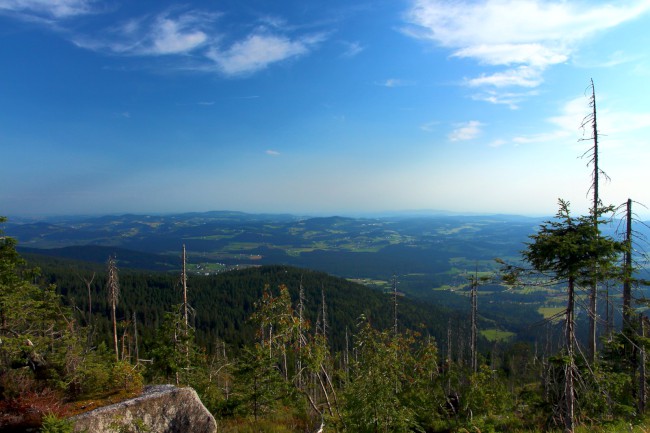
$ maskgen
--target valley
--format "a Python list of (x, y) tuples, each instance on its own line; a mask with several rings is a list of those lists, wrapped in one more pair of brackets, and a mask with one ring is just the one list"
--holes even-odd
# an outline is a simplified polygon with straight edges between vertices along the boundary
[[(484, 334), (488, 339), (496, 333), (531, 340), (535, 331), (529, 326), (562, 310), (564, 300), (562, 288), (528, 286), (510, 287), (501, 285), (496, 258), (515, 264), (527, 240), (543, 219), (507, 215), (475, 216), (438, 215), (371, 218), (325, 217), (302, 217), (290, 215), (252, 214), (225, 211), (171, 215), (127, 215), (86, 218), (76, 217), (58, 218), (41, 221), (9, 221), (6, 226), (7, 234), (18, 239), (21, 252), (62, 257), (104, 264), (109, 255), (115, 255), (121, 268), (179, 272), (181, 247), (186, 245), (189, 272), (206, 276), (253, 266), (286, 265), (326, 272), (384, 292), (392, 290), (393, 278), (401, 295), (464, 312), (469, 309), (468, 279), (475, 275), (483, 280), (478, 292)], [(612, 290), (612, 300), (620, 299), (620, 291)]]

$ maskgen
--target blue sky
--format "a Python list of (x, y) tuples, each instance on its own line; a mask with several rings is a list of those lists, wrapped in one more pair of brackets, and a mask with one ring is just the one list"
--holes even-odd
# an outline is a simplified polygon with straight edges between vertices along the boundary
[(601, 166), (612, 180), (603, 184), (601, 195), (604, 203), (620, 204), (629, 198), (650, 205), (650, 49), (650, 1), (560, 1), (514, 0), (456, 1), (412, 0), (334, 1), (252, 1), (0, 0), (0, 214), (10, 216), (66, 214), (140, 213), (219, 210), (313, 214), (350, 214), (423, 209), (465, 212), (554, 215), (559, 196), (572, 202), (575, 212), (586, 211), (591, 169), (580, 156), (589, 148), (579, 124), (590, 110), (586, 93), (591, 77), (596, 84)]

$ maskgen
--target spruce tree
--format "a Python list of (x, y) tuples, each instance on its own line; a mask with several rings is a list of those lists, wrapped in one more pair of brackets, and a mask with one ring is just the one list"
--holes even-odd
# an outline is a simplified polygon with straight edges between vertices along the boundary
[[(554, 282), (567, 284), (567, 306), (565, 316), (565, 341), (564, 348), (566, 359), (564, 379), (564, 407), (562, 413), (565, 430), (571, 433), (574, 428), (576, 367), (575, 366), (575, 291), (578, 284), (589, 283), (595, 279), (603, 279), (613, 269), (618, 256), (625, 248), (624, 244), (601, 234), (591, 215), (587, 216), (571, 217), (568, 201), (559, 200), (559, 209), (555, 220), (543, 223), (537, 233), (530, 236), (531, 240), (523, 254), (524, 260), (532, 266), (534, 270), (546, 275)], [(599, 219), (614, 209), (601, 207), (596, 212)]]

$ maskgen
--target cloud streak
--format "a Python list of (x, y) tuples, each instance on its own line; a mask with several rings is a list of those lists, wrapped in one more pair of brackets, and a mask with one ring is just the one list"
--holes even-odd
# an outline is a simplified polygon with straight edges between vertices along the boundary
[[(463, 1), (429, 0), (414, 0), (404, 19), (410, 24), (402, 30), (411, 37), (430, 41), (437, 45), (451, 50), (451, 57), (473, 59), (479, 64), (491, 67), (491, 71), (475, 77), (466, 78), (466, 84), (471, 87), (484, 87), (499, 88), (514, 87), (533, 88), (542, 84), (544, 71), (549, 67), (568, 61), (576, 51), (580, 42), (598, 33), (640, 16), (650, 10), (650, 2), (646, 0), (625, 1), (614, 4), (596, 4), (583, 1), (503, 0)], [(502, 67), (500, 71), (493, 72), (494, 67)]]
[(43, 18), (43, 17), (60, 19), (85, 14), (92, 13), (94, 0), (5, 0), (0, 3), (0, 13), (16, 13), (20, 15), (24, 18)]
[(210, 31), (219, 14), (194, 11), (173, 14), (169, 12), (162, 13), (155, 16), (129, 20), (104, 31), (97, 37), (77, 36), (72, 39), (77, 46), (96, 51), (108, 51), (116, 54), (127, 55), (139, 55), (152, 56), (182, 54), (190, 53), (215, 39), (216, 35)]
[(236, 42), (224, 50), (214, 46), (206, 53), (207, 57), (213, 61), (221, 72), (230, 76), (254, 73), (263, 69), (272, 64), (307, 54), (324, 39), (324, 35), (312, 35), (291, 39), (285, 36), (264, 33), (250, 35), (244, 39)]
[[(550, 131), (541, 133), (515, 137), (512, 141), (517, 144), (541, 143), (557, 141), (576, 142), (580, 139), (589, 137), (590, 130), (580, 131), (580, 127), (585, 117), (589, 112), (588, 102), (586, 96), (579, 96), (565, 103), (560, 110), (557, 116), (551, 117), (545, 120), (554, 127)], [(609, 146), (622, 144), (618, 138), (642, 129), (650, 128), (650, 113), (619, 110), (608, 108), (601, 99), (598, 114), (598, 126), (599, 134), (607, 139), (601, 139), (601, 145)]]
[(482, 123), (478, 121), (469, 121), (464, 123), (458, 124), (456, 128), (448, 135), (448, 139), (453, 142), (460, 141), (465, 141), (472, 140), (479, 136), (481, 132)]
[(392, 78), (390, 78), (383, 81), (376, 83), (379, 85), (385, 87), (391, 88), (409, 86), (413, 84), (412, 82), (400, 79)]
[(356, 57), (359, 54), (365, 50), (365, 47), (363, 46), (358, 42), (340, 42), (344, 45), (345, 49), (345, 50), (342, 55), (343, 57), (348, 58)]
[[(282, 61), (307, 55), (326, 39), (326, 33), (298, 34), (280, 18), (272, 19), (263, 17), (255, 29), (232, 41), (219, 22), (222, 14), (187, 8), (171, 8), (161, 13), (132, 18), (112, 26), (83, 33), (65, 26), (61, 19), (93, 12), (94, 0), (0, 0), (0, 13), (13, 14), (21, 18), (49, 25), (78, 46), (85, 49), (124, 56), (182, 56), (180, 69), (220, 73), (226, 76), (250, 75)], [(358, 43), (351, 43), (346, 54), (353, 57), (364, 49)]]

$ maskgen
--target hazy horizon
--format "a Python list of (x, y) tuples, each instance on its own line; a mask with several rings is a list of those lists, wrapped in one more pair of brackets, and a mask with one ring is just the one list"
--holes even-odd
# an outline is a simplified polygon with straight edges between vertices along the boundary
[[(406, 218), (447, 216), (468, 217), (505, 217), (539, 219), (552, 219), (555, 214), (526, 214), (495, 212), (458, 212), (445, 210), (427, 209), (419, 209), (391, 210), (372, 212), (339, 212), (325, 213), (303, 212), (264, 212), (244, 211), (229, 209), (214, 209), (202, 211), (154, 212), (118, 212), (96, 213), (65, 213), (0, 215), (6, 217), (9, 223), (28, 221), (44, 221), (62, 219), (89, 219), (107, 217), (119, 217), (128, 215), (150, 217), (163, 217), (181, 215), (219, 213), (239, 213), (254, 216), (262, 215), (277, 216), (288, 216), (298, 218), (332, 218), (336, 217), (349, 218)], [(642, 219), (650, 218), (650, 214), (636, 214)]]

